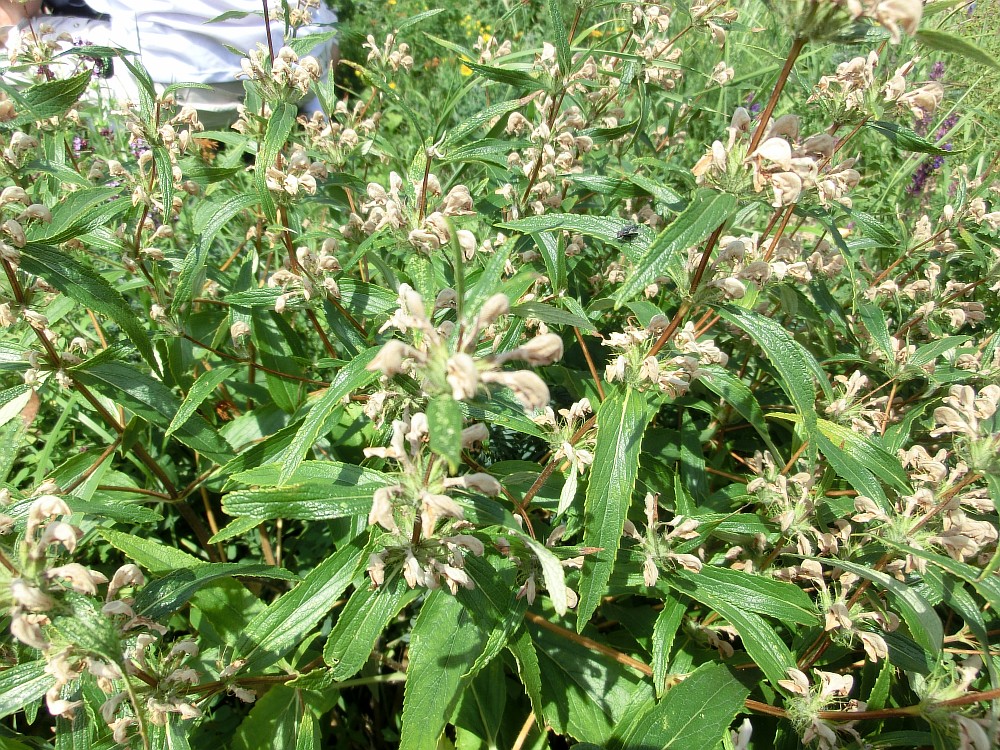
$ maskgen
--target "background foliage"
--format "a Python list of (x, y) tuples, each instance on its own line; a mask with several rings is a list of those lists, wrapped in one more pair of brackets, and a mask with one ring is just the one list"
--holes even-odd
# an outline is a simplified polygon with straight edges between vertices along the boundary
[[(8, 67), (0, 107), (2, 255), (0, 389), (4, 628), (0, 697), (4, 747), (223, 747), (588, 748), (995, 747), (998, 735), (996, 654), (1000, 426), (996, 6), (949, 0), (921, 3), (864, 0), (856, 18), (833, 0), (732, 3), (476, 2), (439, 8), (409, 0), (341, 2), (339, 87), (319, 81), (304, 56), (312, 41), (247, 56), (247, 108), (234, 131), (205, 131), (125, 55), (113, 61), (140, 79), (140, 101), (123, 111), (106, 103), (90, 71), (114, 50), (40, 47)], [(297, 115), (302, 90), (316, 90), (330, 117)]]

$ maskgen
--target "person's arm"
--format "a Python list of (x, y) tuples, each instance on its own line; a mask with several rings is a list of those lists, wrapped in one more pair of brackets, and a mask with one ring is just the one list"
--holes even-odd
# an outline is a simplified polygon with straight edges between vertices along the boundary
[(0, 0), (0, 26), (8, 26), (15, 25), (26, 18), (38, 16), (41, 11), (41, 0), (32, 0), (26, 3), (19, 2), (16, 0)]

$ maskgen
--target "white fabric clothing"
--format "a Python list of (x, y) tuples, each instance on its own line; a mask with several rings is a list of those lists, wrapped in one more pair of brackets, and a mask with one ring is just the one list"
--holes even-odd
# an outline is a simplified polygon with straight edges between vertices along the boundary
[[(86, 0), (92, 10), (110, 15), (110, 38), (112, 45), (135, 52), (155, 82), (166, 84), (183, 82), (208, 83), (232, 81), (240, 69), (241, 55), (231, 52), (226, 46), (245, 52), (267, 41), (260, 0)], [(324, 7), (312, 9), (313, 25), (298, 30), (299, 37), (331, 30), (337, 15)], [(271, 12), (271, 32), (276, 51), (283, 43), (284, 24), (279, 4)], [(329, 43), (312, 52), (324, 67), (329, 62)], [(228, 18), (218, 23), (206, 23), (229, 11), (250, 13), (243, 18)], [(290, 5), (295, 9), (295, 0), (291, 0)]]

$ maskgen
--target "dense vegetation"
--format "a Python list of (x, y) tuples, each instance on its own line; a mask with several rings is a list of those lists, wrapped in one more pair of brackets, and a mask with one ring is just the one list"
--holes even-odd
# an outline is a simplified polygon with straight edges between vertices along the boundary
[[(247, 52), (245, 110), (233, 130), (208, 131), (125, 54), (58, 41), (21, 50), (5, 72), (0, 95), (0, 520), (4, 632), (0, 653), (0, 744), (5, 748), (544, 748), (993, 748), (1000, 740), (1000, 668), (991, 642), (1000, 627), (1000, 273), (996, 6), (957, 0), (825, 0), (624, 2), (479, 0), (438, 9), (410, 0), (340, 2), (342, 61), (333, 84), (306, 55), (315, 40)], [(107, 58), (139, 79), (139, 102), (113, 106), (99, 92)], [(305, 91), (317, 93), (330, 116), (297, 114)]]

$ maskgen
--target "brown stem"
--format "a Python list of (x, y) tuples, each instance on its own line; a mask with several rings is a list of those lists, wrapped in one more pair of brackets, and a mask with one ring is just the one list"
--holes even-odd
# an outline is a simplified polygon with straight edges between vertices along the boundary
[(573, 329), (577, 339), (583, 351), (588, 367), (593, 378), (601, 401), (605, 400), (605, 393), (602, 384), (591, 355), (578, 328), (574, 326)]
[(770, 97), (761, 115), (760, 121), (749, 145), (747, 153), (752, 154), (757, 148), (763, 138), (767, 126), (772, 115), (781, 92), (786, 84), (795, 62), (805, 45), (807, 40), (798, 38), (794, 40)]

